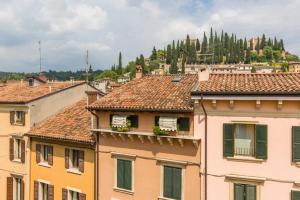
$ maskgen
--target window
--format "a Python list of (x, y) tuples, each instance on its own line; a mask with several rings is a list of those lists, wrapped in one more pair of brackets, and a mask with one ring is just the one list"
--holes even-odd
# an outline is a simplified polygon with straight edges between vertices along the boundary
[(71, 165), (71, 168), (75, 168), (78, 169), (79, 165), (79, 150), (75, 150), (73, 149), (69, 152), (71, 152), (70, 158), (71, 162), (70, 161)]
[(267, 159), (267, 125), (241, 124), (224, 124), (223, 129), (223, 142), (224, 148), (223, 152), (225, 157), (242, 156), (248, 156), (255, 157), (258, 159)]
[(300, 191), (292, 191), (291, 194), (291, 200), (300, 200)]
[(30, 79), (28, 80), (29, 86), (34, 86), (34, 80), (33, 79)]
[(234, 184), (234, 200), (256, 200), (256, 187), (255, 185), (239, 184)]
[(16, 200), (22, 200), (24, 197), (24, 183), (22, 179), (22, 177), (15, 175), (10, 176), (12, 177), (7, 177), (7, 190), (6, 188), (7, 194), (7, 199)]
[(15, 139), (15, 143), (14, 141), (15, 148), (13, 149), (15, 149), (14, 156), (15, 154), (14, 159), (17, 160), (21, 160), (22, 152), (22, 145), (21, 147), (22, 140), (20, 139)]
[(18, 177), (14, 178), (15, 182), (14, 187), (15, 190), (14, 195), (14, 200), (21, 200), (21, 193), (23, 189), (22, 186), (22, 179), (20, 178), (16, 178)]
[(40, 195), (40, 199), (43, 200), (48, 200), (49, 192), (49, 185), (45, 183), (40, 183), (41, 192)]
[(84, 172), (84, 151), (76, 149), (67, 149), (66, 147), (65, 152), (65, 168), (70, 170), (70, 172)]
[(11, 111), (10, 114), (10, 123), (13, 125), (20, 125), (24, 126), (25, 124), (25, 112), (23, 111)]
[(10, 157), (9, 157), (11, 161), (16, 161), (24, 163), (25, 161), (25, 141), (22, 139), (18, 137), (13, 137), (9, 139), (9, 147)]
[(116, 183), (117, 188), (123, 189), (126, 190), (132, 190), (132, 161), (130, 160), (119, 159), (115, 160), (117, 161), (117, 185)]
[(69, 199), (72, 200), (79, 200), (79, 192), (77, 192), (70, 190), (69, 193)]
[(111, 114), (110, 117), (110, 125), (113, 127), (123, 127), (127, 126), (127, 121), (130, 121), (130, 127), (134, 128), (138, 128), (138, 115), (128, 115), (130, 116), (122, 115), (115, 115)]
[(173, 199), (180, 200), (182, 197), (182, 168), (167, 166), (163, 166), (163, 197)]
[(41, 151), (41, 161), (47, 163), (48, 163), (49, 155), (49, 146), (47, 145), (42, 145), (41, 148), (42, 146)]
[(155, 126), (159, 126), (162, 129), (167, 130), (173, 130), (173, 131), (178, 129), (178, 131), (189, 131), (190, 124), (189, 117), (178, 117), (180, 118), (172, 117), (165, 117), (155, 116), (155, 123), (154, 121)]
[(134, 128), (138, 128), (138, 116), (136, 115), (131, 115), (127, 117), (127, 120), (129, 120), (131, 124), (131, 127)]

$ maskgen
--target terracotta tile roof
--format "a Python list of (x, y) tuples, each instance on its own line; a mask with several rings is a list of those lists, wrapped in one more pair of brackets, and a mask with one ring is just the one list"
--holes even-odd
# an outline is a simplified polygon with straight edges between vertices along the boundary
[(89, 105), (89, 109), (104, 110), (127, 110), (150, 111), (182, 111), (189, 112), (194, 111), (190, 100), (190, 92), (193, 87), (197, 82), (197, 75), (185, 75), (181, 76), (181, 80), (177, 82), (171, 81), (177, 76), (173, 75), (168, 75), (164, 76), (156, 75), (150, 75), (144, 77), (140, 79), (136, 79), (125, 84), (121, 86), (97, 101), (90, 106)]
[(230, 74), (229, 73), (225, 74), (215, 73), (217, 74), (210, 74), (209, 80), (201, 82), (192, 93), (195, 94), (199, 93), (208, 94), (222, 95), (231, 94), (244, 95), (242, 94), (257, 95), (261, 94), (268, 95), (300, 95), (300, 73), (275, 73), (237, 74), (234, 73)]
[[(24, 83), (19, 82), (15, 82), (11, 83), (9, 82), (5, 85), (0, 85), (0, 103), (25, 103), (36, 99), (45, 96), (68, 88), (73, 87), (80, 84), (84, 84), (84, 82), (76, 82), (72, 84), (72, 83), (68, 81), (66, 82), (59, 82), (47, 83), (36, 86), (28, 86), (24, 80)], [(51, 85), (51, 89), (50, 91), (50, 87)]]
[(28, 136), (34, 137), (38, 137), (42, 138), (51, 139), (65, 140), (77, 142), (92, 143), (94, 142), (93, 138), (90, 132), (90, 113), (85, 108), (87, 103), (86, 99), (82, 99), (82, 100), (66, 108), (61, 112), (53, 116), (37, 125), (29, 131)]

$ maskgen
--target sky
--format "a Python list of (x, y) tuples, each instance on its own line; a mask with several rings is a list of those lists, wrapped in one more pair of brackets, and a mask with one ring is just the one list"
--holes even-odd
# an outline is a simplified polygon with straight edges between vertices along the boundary
[(41, 41), (42, 63), (42, 70), (75, 70), (84, 69), (86, 51), (89, 50), (89, 63), (96, 69), (108, 69), (113, 64), (117, 64), (119, 51), (121, 50), (124, 64), (142, 53), (148, 57), (153, 47), (162, 48), (173, 40), (184, 39), (188, 33), (192, 37), (202, 37), (204, 31), (209, 31), (210, 27), (218, 31), (222, 30), (232, 33), (236, 33), (238, 37), (251, 37), (261, 35), (265, 33), (268, 38), (276, 36), (284, 40), (286, 49), (293, 53), (300, 55), (300, 27), (299, 23), (300, 15), (300, 0), (20, 0), (0, 0), (0, 71), (27, 72), (35, 72), (39, 70), (39, 48), (38, 41)]

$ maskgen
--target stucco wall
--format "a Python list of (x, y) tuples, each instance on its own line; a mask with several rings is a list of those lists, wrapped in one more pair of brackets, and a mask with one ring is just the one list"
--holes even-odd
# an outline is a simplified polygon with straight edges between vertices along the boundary
[(190, 119), (190, 126), (189, 131), (180, 131), (179, 134), (193, 135), (194, 126), (193, 123), (193, 114), (191, 113), (177, 113), (179, 114), (173, 113), (167, 113), (147, 112), (131, 112), (133, 113), (127, 112), (98, 112), (100, 123), (100, 128), (103, 129), (110, 129), (110, 123), (109, 125), (110, 119), (110, 114), (138, 115), (138, 119), (139, 123), (138, 128), (134, 128), (130, 129), (133, 131), (144, 132), (153, 132), (153, 128), (155, 124), (155, 116), (165, 116), (184, 117), (189, 117)]
[(71, 105), (80, 100), (86, 96), (85, 92), (87, 89), (90, 90), (95, 90), (89, 86), (85, 84), (82, 84), (54, 94), (37, 100), (30, 103), (29, 104), (31, 115), (31, 119), (30, 123), (32, 127), (35, 123), (38, 123), (43, 120), (52, 115), (55, 114), (67, 106)]
[[(100, 199), (123, 200), (149, 200), (158, 199), (162, 191), (162, 162), (158, 161), (158, 159), (164, 159), (180, 161), (187, 161), (188, 163), (184, 169), (183, 178), (184, 179), (183, 186), (183, 199), (188, 200), (193, 200), (200, 199), (200, 169), (199, 165), (200, 161), (200, 148), (195, 148), (191, 141), (184, 143), (184, 147), (182, 147), (174, 141), (174, 145), (172, 146), (164, 140), (164, 145), (161, 145), (156, 142), (152, 145), (148, 140), (143, 143), (135, 137), (134, 141), (127, 140), (115, 139), (110, 136), (108, 137), (100, 137), (100, 156), (99, 154), (100, 162), (99, 170), (100, 172)], [(114, 190), (115, 167), (113, 153), (135, 155), (136, 157), (133, 165), (134, 193), (130, 194)]]
[[(28, 176), (29, 164), (27, 159), (29, 155), (28, 150), (30, 149), (26, 148), (25, 163), (10, 161), (9, 156), (9, 139), (12, 135), (16, 135), (21, 136), (29, 130), (30, 126), (30, 120), (28, 111), (26, 106), (1, 105), (0, 108), (0, 166), (0, 199), (6, 199), (7, 185), (7, 179), (6, 178), (11, 176), (11, 174), (23, 176), (24, 183), (27, 190), (25, 190), (25, 200), (27, 200), (28, 196), (27, 192), (29, 188), (28, 180)], [(26, 112), (25, 117), (26, 121), (25, 122), (25, 126), (11, 125), (10, 122), (10, 111), (14, 110), (23, 110)], [(22, 138), (25, 140), (27, 145), (27, 138)]]
[[(278, 101), (262, 101), (260, 108), (256, 108), (256, 101), (234, 101), (234, 106), (230, 108), (229, 101), (217, 101), (217, 106), (213, 107), (210, 101), (205, 103), (208, 114), (208, 200), (220, 200), (218, 199), (230, 200), (230, 185), (232, 182), (225, 178), (226, 175), (233, 174), (247, 176), (262, 177), (268, 179), (259, 185), (260, 194), (259, 195), (261, 200), (278, 199), (290, 199), (291, 190), (295, 189), (300, 190), (293, 182), (300, 180), (299, 168), (292, 163), (291, 144), (292, 126), (300, 126), (300, 109), (299, 102), (283, 101), (282, 109), (278, 109)], [(223, 123), (231, 123), (234, 121), (244, 121), (268, 125), (268, 159), (264, 161), (229, 160), (223, 157)], [(197, 104), (195, 118), (195, 130), (197, 130), (201, 138), (204, 138), (204, 117), (199, 106)]]
[[(69, 143), (69, 146), (65, 146), (60, 144), (45, 143), (35, 140), (31, 142), (31, 160), (30, 164), (31, 168), (30, 181), (31, 185), (30, 190), (30, 199), (34, 199), (34, 180), (43, 179), (41, 180), (49, 181), (54, 187), (54, 199), (62, 199), (62, 188), (72, 187), (81, 191), (86, 194), (86, 199), (90, 200), (94, 199), (94, 150), (92, 149), (85, 148)], [(71, 147), (85, 151), (84, 152), (84, 173), (80, 175), (68, 172), (65, 168), (65, 148), (73, 148)], [(43, 144), (48, 144), (53, 146), (53, 164), (50, 168), (41, 166), (36, 163), (36, 143)]]

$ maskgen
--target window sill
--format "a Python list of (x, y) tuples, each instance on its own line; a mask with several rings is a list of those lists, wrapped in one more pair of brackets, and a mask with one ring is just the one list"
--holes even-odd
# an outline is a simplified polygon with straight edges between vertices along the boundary
[(51, 168), (51, 167), (48, 163), (44, 162), (40, 162), (39, 164), (38, 162), (38, 165), (44, 167)]
[(17, 163), (22, 163), (21, 160), (22, 159), (15, 159), (11, 161)]
[(21, 123), (13, 123), (10, 125), (15, 126), (26, 126)]
[(114, 187), (113, 190), (117, 192), (125, 193), (126, 194), (132, 195), (135, 193), (131, 190), (128, 190), (120, 188)]
[(164, 197), (158, 197), (158, 200), (175, 200), (175, 199)]
[(70, 173), (77, 174), (78, 175), (82, 175), (82, 172), (79, 171), (79, 169), (67, 169), (67, 172)]
[[(254, 157), (244, 156), (235, 156), (233, 157), (226, 157), (227, 160), (236, 161), (241, 161), (250, 162), (261, 163), (265, 161), (266, 160), (260, 159), (258, 159)], [(300, 162), (299, 165), (300, 167)]]

